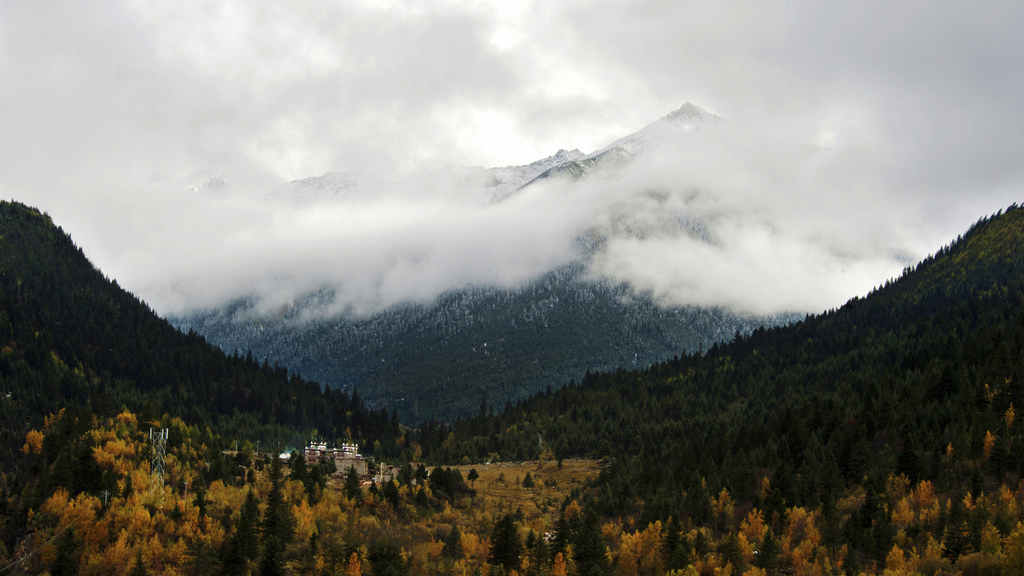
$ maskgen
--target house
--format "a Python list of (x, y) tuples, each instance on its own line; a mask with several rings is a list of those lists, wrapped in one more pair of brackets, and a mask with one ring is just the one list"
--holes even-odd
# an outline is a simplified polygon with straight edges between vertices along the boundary
[(304, 452), (304, 459), (307, 464), (316, 464), (329, 459), (333, 459), (337, 469), (335, 474), (344, 475), (350, 468), (354, 468), (360, 477), (370, 477), (369, 463), (372, 459), (365, 458), (358, 453), (358, 445), (354, 443), (344, 443), (338, 448), (327, 448), (326, 442), (309, 443)]

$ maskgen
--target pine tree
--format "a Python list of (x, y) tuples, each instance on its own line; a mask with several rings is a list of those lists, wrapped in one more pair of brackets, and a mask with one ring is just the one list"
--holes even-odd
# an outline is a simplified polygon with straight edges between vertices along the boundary
[(584, 515), (574, 543), (573, 558), (580, 576), (604, 576), (608, 574), (610, 568), (606, 550), (607, 545), (599, 528), (597, 515), (592, 509), (588, 509)]
[(534, 537), (532, 543), (528, 541), (527, 547), (528, 565), (526, 576), (540, 576), (545, 570), (549, 561), (548, 554), (548, 547), (542, 535), (535, 535), (532, 529), (529, 534)]
[(77, 538), (73, 527), (69, 527), (61, 536), (58, 542), (56, 556), (51, 572), (52, 576), (76, 576), (79, 572), (78, 552), (79, 542)]
[(519, 572), (521, 565), (521, 560), (523, 549), (514, 518), (507, 513), (497, 523), (492, 534), (489, 561), (495, 566), (500, 565), (507, 571), (515, 570)]
[(950, 561), (955, 563), (961, 555), (965, 553), (967, 548), (967, 543), (965, 535), (967, 528), (967, 520), (964, 513), (962, 499), (958, 492), (952, 499), (949, 516), (947, 520), (943, 542), (943, 556), (950, 559)]
[(262, 523), (263, 551), (259, 569), (260, 576), (285, 574), (284, 554), (286, 546), (294, 536), (294, 520), (289, 504), (284, 500), (282, 488), (283, 478), (280, 459), (274, 458), (269, 473), (269, 478), (272, 484), (272, 488), (267, 497), (267, 504)]
[(778, 557), (781, 552), (781, 545), (775, 537), (770, 527), (765, 532), (759, 547), (758, 552), (754, 560), (755, 566), (768, 570), (774, 570), (777, 564)]
[(457, 561), (462, 559), (464, 555), (461, 539), (461, 534), (457, 525), (453, 525), (450, 530), (444, 541), (443, 553), (444, 557), (453, 561)]
[(345, 489), (347, 498), (357, 502), (362, 501), (363, 497), (359, 475), (354, 466), (350, 466), (346, 472), (345, 481)]
[(131, 569), (128, 574), (128, 576), (151, 576), (152, 573), (149, 567), (145, 562), (142, 556), (142, 552), (141, 548), (137, 548), (136, 555)]

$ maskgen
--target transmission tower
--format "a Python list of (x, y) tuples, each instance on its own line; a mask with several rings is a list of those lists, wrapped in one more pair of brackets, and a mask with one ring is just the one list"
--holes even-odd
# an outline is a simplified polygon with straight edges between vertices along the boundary
[(151, 465), (151, 493), (155, 494), (159, 493), (162, 498), (164, 483), (164, 462), (166, 447), (166, 441), (168, 437), (168, 429), (162, 429), (154, 432), (151, 427), (150, 432), (150, 440), (153, 447), (153, 453)]

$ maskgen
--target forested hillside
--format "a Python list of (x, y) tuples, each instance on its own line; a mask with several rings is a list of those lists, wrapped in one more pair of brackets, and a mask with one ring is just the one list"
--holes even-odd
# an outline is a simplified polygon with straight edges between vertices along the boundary
[[(945, 544), (953, 562), (961, 553), (980, 552), (986, 525), (1006, 537), (1019, 517), (1013, 508), (996, 514), (993, 507), (971, 507), (969, 502), (994, 502), (998, 494), (1024, 490), (1019, 478), (1024, 461), (1024, 425), (1015, 413), (1024, 405), (1024, 210), (1015, 207), (980, 221), (952, 244), (864, 298), (790, 326), (737, 336), (732, 343), (641, 370), (587, 375), (580, 384), (538, 396), (494, 418), (484, 415), (455, 423), (453, 440), (441, 448), (438, 458), (534, 458), (544, 448), (559, 457), (584, 456), (608, 458), (609, 465), (591, 489), (588, 505), (606, 517), (637, 517), (641, 525), (670, 519), (713, 528), (721, 538), (734, 533), (744, 512), (756, 507), (778, 534), (794, 506), (812, 511), (828, 559), (858, 566), (884, 561), (899, 533), (906, 549), (926, 550), (929, 538)], [(928, 520), (899, 508), (913, 491), (932, 491), (944, 507)], [(737, 513), (723, 514), (723, 494)]]
[[(538, 395), (502, 413), (482, 403), (477, 416), (447, 424), (428, 419), (417, 431), (400, 428), (394, 415), (364, 410), (360, 402), (246, 358), (226, 356), (194, 334), (182, 336), (92, 268), (67, 237), (42, 214), (19, 205), (2, 204), (1, 316), (4, 468), (0, 478), (0, 571), (61, 574), (335, 574), (385, 576), (733, 576), (856, 574), (1021, 576), (1024, 572), (1024, 425), (1015, 414), (1024, 401), (1024, 209), (1015, 207), (980, 222), (948, 247), (862, 299), (787, 327), (737, 334), (731, 343), (639, 370), (587, 374), (580, 383)], [(299, 457), (283, 470), (279, 461), (224, 450), (243, 430), (276, 437), (357, 436), (370, 452), (402, 459), (395, 479), (363, 487), (354, 473), (332, 483), (327, 465), (307, 467)], [(169, 430), (165, 484), (154, 483), (146, 431), (151, 425)], [(226, 386), (239, 407), (228, 414), (217, 407)], [(492, 460), (529, 460), (529, 464), (487, 464)], [(571, 461), (576, 455), (602, 459), (600, 463)], [(140, 414), (114, 407), (138, 405)], [(587, 482), (578, 474), (599, 469)]]
[(662, 308), (648, 296), (635, 294), (628, 286), (589, 279), (585, 264), (578, 262), (560, 267), (524, 287), (509, 290), (490, 287), (471, 287), (447, 292), (430, 304), (402, 304), (363, 319), (342, 315), (318, 318), (315, 311), (334, 297), (330, 289), (310, 296), (277, 314), (260, 315), (251, 301), (239, 301), (220, 309), (169, 318), (182, 330), (195, 330), (228, 351), (249, 348), (335, 387), (358, 388), (369, 401), (380, 399), (396, 409), (404, 422), (416, 423), (429, 416), (449, 421), (474, 414), (482, 397), (500, 407), (550, 387), (559, 387), (588, 370), (613, 370), (620, 366), (643, 367), (685, 350), (696, 350), (730, 338), (736, 330), (747, 333), (763, 324), (781, 324), (794, 319), (790, 314), (748, 319), (721, 309), (692, 307)]
[(366, 409), (357, 395), (328, 389), (294, 375), (282, 367), (259, 362), (250, 356), (229, 356), (194, 333), (181, 334), (136, 297), (123, 290), (93, 267), (73, 241), (45, 215), (18, 203), (0, 201), (0, 441), (0, 461), (5, 468), (16, 462), (12, 452), (22, 446), (27, 430), (40, 426), (44, 416), (65, 408), (69, 413), (112, 415), (127, 407), (142, 414), (147, 421), (168, 412), (191, 424), (209, 426), (229, 440), (283, 443), (304, 442), (312, 430), (331, 440), (352, 437), (365, 442), (364, 450), (373, 453), (373, 439), (397, 454), (394, 442), (400, 433), (396, 415)]

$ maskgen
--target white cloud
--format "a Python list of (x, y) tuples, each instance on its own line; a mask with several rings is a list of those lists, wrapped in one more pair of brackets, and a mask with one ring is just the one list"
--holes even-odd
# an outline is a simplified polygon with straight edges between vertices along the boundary
[[(424, 298), (468, 282), (512, 284), (568, 259), (575, 234), (593, 225), (656, 222), (668, 211), (691, 220), (706, 216), (711, 245), (685, 235), (613, 236), (599, 264), (601, 272), (674, 302), (723, 302), (742, 309), (819, 308), (859, 294), (889, 277), (894, 254), (922, 255), (954, 237), (977, 218), (1018, 200), (1024, 175), (1024, 81), (1016, 71), (1024, 40), (1015, 27), (1024, 9), (1017, 1), (967, 6), (948, 1), (925, 5), (731, 2), (343, 2), (223, 2), (149, 2), (3, 3), (0, 12), (0, 193), (48, 210), (101, 268), (164, 311), (217, 302), (255, 287), (277, 303), (326, 282), (342, 285), (348, 305), (370, 308), (409, 298)], [(488, 210), (444, 201), (377, 199), (321, 211), (279, 212), (253, 199), (286, 181), (336, 170), (358, 170), (399, 177), (455, 163), (491, 166), (526, 163), (564, 148), (592, 151), (668, 112), (688, 99), (724, 115), (728, 129), (695, 147), (686, 143), (619, 181), (561, 189), (542, 188)], [(226, 177), (226, 187), (191, 192), (188, 188), (213, 176)]]

